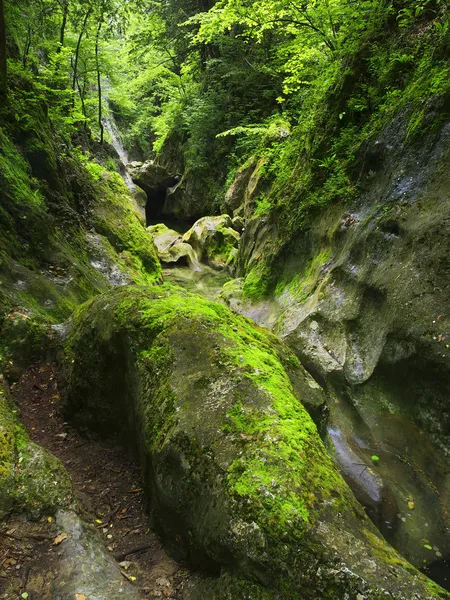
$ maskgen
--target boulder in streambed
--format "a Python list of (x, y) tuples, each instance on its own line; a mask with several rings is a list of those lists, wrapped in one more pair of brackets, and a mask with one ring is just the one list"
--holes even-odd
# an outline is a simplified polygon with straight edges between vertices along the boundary
[(227, 215), (211, 216), (200, 218), (183, 237), (183, 241), (189, 243), (194, 249), (200, 260), (207, 263), (213, 268), (217, 269), (232, 268), (236, 258), (237, 250), (240, 238), (240, 234), (233, 227), (232, 219)]
[[(183, 292), (161, 287), (128, 287), (114, 290), (87, 303), (76, 314), (66, 350), (66, 412), (77, 422), (111, 435), (121, 434), (139, 453), (154, 524), (175, 556), (207, 571), (214, 578), (205, 582), (202, 598), (329, 599), (428, 598), (450, 598), (449, 594), (425, 578), (386, 544), (367, 517), (334, 466), (321, 441), (316, 428), (300, 401), (308, 392), (308, 376), (292, 353), (274, 336), (241, 317), (232, 314), (226, 307)], [(226, 585), (217, 584), (218, 573)]]
[(177, 232), (169, 228), (163, 223), (146, 228), (152, 237), (158, 252), (158, 255), (162, 263), (169, 264), (188, 264), (195, 269), (199, 269), (197, 257), (195, 252), (191, 245), (183, 241), (182, 236)]

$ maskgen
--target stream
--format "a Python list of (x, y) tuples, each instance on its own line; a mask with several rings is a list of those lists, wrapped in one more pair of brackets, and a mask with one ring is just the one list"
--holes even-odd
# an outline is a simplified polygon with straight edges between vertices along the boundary
[(198, 294), (210, 300), (214, 300), (220, 292), (224, 284), (232, 279), (230, 274), (225, 271), (218, 271), (211, 268), (206, 265), (201, 265), (201, 270), (195, 270), (188, 266), (181, 266), (167, 267), (163, 268), (163, 277), (165, 281), (184, 288), (189, 292)]

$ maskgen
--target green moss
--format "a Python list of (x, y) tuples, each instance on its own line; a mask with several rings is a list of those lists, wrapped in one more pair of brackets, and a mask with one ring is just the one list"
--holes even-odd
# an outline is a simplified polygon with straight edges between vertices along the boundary
[(332, 255), (330, 249), (326, 249), (314, 256), (304, 271), (298, 274), (288, 282), (284, 281), (279, 281), (275, 289), (275, 295), (279, 297), (287, 292), (290, 296), (300, 302), (304, 301), (311, 293), (315, 288), (321, 271), (325, 264), (330, 260)]
[[(205, 560), (234, 566), (237, 574), (264, 583), (281, 598), (316, 597), (318, 588), (330, 600), (362, 584), (359, 575), (384, 589), (386, 581), (365, 568), (366, 559), (376, 560), (384, 576), (391, 577), (388, 568), (398, 569), (398, 578), (410, 576), (401, 561), (394, 564), (389, 558), (397, 555), (378, 537), (323, 447), (315, 426), (294, 391), (286, 369), (298, 367), (298, 361), (276, 337), (218, 304), (167, 286), (147, 288), (129, 287), (107, 293), (77, 311), (67, 353), (68, 405), (75, 418), (111, 435), (119, 432), (138, 446), (156, 519), (169, 543), (186, 549), (187, 556), (205, 556)], [(342, 552), (351, 572), (359, 573), (343, 581), (335, 579), (335, 553)], [(399, 579), (391, 578), (392, 596), (401, 598)], [(367, 597), (377, 599), (383, 593), (371, 590)], [(355, 552), (347, 555), (349, 542), (355, 546)], [(304, 575), (311, 567), (314, 581)], [(423, 582), (415, 578), (420, 592)], [(317, 561), (326, 566), (317, 571)]]
[(225, 265), (230, 263), (232, 255), (236, 248), (239, 240), (239, 234), (232, 229), (221, 225), (216, 228), (215, 235), (211, 238), (206, 246), (206, 255), (209, 261), (213, 263), (217, 263)]
[(3, 358), (4, 365), (9, 371), (12, 364), (16, 368), (25, 367), (31, 363), (44, 359), (53, 345), (52, 339), (50, 333), (50, 323), (38, 314), (27, 313), (17, 310), (12, 312), (3, 320), (2, 327), (2, 333), (0, 341), (0, 354)]
[(98, 189), (99, 200), (97, 204), (94, 217), (96, 230), (107, 238), (118, 253), (127, 252), (128, 257), (135, 256), (133, 268), (138, 270), (142, 278), (141, 282), (147, 284), (161, 280), (161, 268), (155, 247), (152, 238), (140, 221), (132, 206), (129, 192), (119, 174), (107, 172), (104, 168), (101, 180), (102, 187)]
[[(320, 441), (315, 425), (293, 392), (289, 378), (280, 359), (280, 345), (277, 339), (248, 320), (233, 314), (223, 306), (185, 293), (167, 293), (165, 286), (159, 289), (122, 293), (114, 311), (120, 325), (135, 330), (139, 321), (141, 329), (139, 336), (144, 332), (147, 340), (156, 339), (175, 322), (185, 319), (198, 322), (198, 328), (209, 322), (225, 341), (217, 358), (229, 373), (238, 372), (272, 398), (271, 412), (262, 412), (253, 407), (243, 407), (239, 400), (223, 421), (223, 430), (231, 434), (249, 436), (258, 440), (250, 452), (246, 452), (230, 466), (228, 481), (230, 493), (252, 500), (250, 511), (253, 518), (265, 519), (265, 525), (271, 534), (279, 533), (294, 522), (302, 529), (302, 524), (315, 519), (309, 511), (316, 504), (332, 497), (348, 498), (349, 492), (334, 468)], [(139, 354), (139, 364), (145, 365), (151, 381), (155, 377), (153, 389), (158, 389), (156, 373), (163, 380), (163, 373), (170, 371), (172, 362), (167, 343), (156, 345)], [(168, 425), (158, 420), (146, 426), (153, 443), (162, 444)], [(170, 399), (170, 386), (167, 381), (157, 393), (157, 397), (169, 403), (163, 411), (164, 419), (172, 420), (174, 403)], [(298, 366), (298, 359), (284, 350), (281, 360), (289, 367)], [(310, 467), (311, 463), (317, 466), (313, 471)], [(319, 490), (318, 495), (309, 490)]]
[(17, 411), (12, 403), (5, 380), (0, 375), (0, 518), (10, 511), (23, 512), (35, 518), (73, 503), (72, 488), (70, 480), (61, 462), (30, 441), (24, 428), (19, 422), (16, 416)]
[(268, 293), (271, 277), (271, 272), (269, 267), (261, 263), (259, 263), (246, 274), (242, 290), (243, 294), (243, 297), (252, 300), (257, 300), (263, 298)]
[[(318, 437), (316, 428), (309, 415), (293, 392), (292, 386), (276, 348), (275, 340), (267, 334), (255, 336), (253, 331), (243, 327), (226, 331), (221, 327), (222, 334), (232, 342), (234, 347), (224, 352), (231, 364), (229, 368), (238, 368), (247, 378), (272, 397), (272, 411), (261, 412), (253, 408), (244, 408), (239, 401), (227, 415), (238, 433), (258, 439), (257, 444), (252, 444), (252, 449), (234, 462), (230, 469), (229, 484), (232, 491), (242, 497), (250, 497), (255, 501), (253, 518), (264, 516), (268, 531), (282, 533), (294, 523), (308, 522), (314, 519), (313, 506), (332, 496), (340, 496), (344, 499), (347, 495), (346, 487), (335, 470)], [(288, 354), (283, 357), (283, 362), (292, 366), (298, 365), (297, 358)], [(320, 490), (320, 498), (316, 494), (311, 490)], [(314, 470), (309, 469), (312, 463), (316, 466)]]
[(12, 412), (12, 408), (7, 387), (1, 375), (0, 378), (0, 482), (3, 477), (9, 477), (14, 462), (15, 442), (15, 432), (16, 422)]

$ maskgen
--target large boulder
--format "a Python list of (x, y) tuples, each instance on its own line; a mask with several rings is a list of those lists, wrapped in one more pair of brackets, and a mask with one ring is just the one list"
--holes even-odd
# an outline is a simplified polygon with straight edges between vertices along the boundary
[(198, 262), (197, 256), (191, 245), (183, 241), (181, 234), (169, 228), (164, 224), (159, 224), (146, 228), (152, 237), (157, 249), (159, 257), (162, 263), (170, 265), (177, 264), (188, 264), (196, 270), (200, 268)]
[(232, 267), (236, 258), (240, 235), (233, 227), (232, 220), (228, 215), (222, 215), (220, 216), (204, 217), (198, 220), (183, 237), (183, 241), (191, 245), (200, 259), (216, 269), (223, 269), (227, 267)]
[(66, 352), (66, 399), (68, 415), (84, 426), (90, 426), (108, 435), (120, 434), (140, 455), (153, 522), (174, 554), (216, 575), (222, 571), (223, 584), (206, 580), (200, 598), (235, 598), (308, 599), (365, 598), (442, 598), (450, 596), (411, 567), (380, 536), (337, 471), (322, 444), (316, 428), (300, 400), (321, 390), (290, 352), (277, 338), (219, 305), (171, 288), (119, 288), (86, 304), (76, 315)]
[(164, 207), (166, 200), (167, 190), (178, 185), (181, 176), (171, 174), (163, 167), (151, 161), (147, 161), (143, 163), (137, 162), (132, 162), (127, 165), (127, 169), (133, 182), (145, 192), (147, 199), (145, 206), (145, 214), (147, 223), (159, 217), (164, 211)]
[(169, 187), (171, 176), (165, 168), (151, 161), (147, 161), (143, 163), (135, 161), (127, 164), (127, 169), (130, 174), (133, 181), (144, 189), (148, 188)]

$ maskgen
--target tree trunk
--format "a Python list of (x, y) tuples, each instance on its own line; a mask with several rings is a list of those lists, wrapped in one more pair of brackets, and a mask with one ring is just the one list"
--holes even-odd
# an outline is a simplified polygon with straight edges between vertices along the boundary
[(31, 47), (32, 39), (32, 29), (30, 24), (29, 23), (27, 30), (27, 37), (24, 49), (22, 60), (23, 66), (26, 67), (28, 60), (29, 52)]
[[(83, 23), (78, 39), (76, 49), (74, 63), (73, 71), (72, 90), (75, 92), (77, 84), (78, 70), (79, 55), (80, 51), (82, 38), (85, 32), (87, 25), (88, 20), (92, 10), (91, 8), (88, 8)], [(75, 103), (75, 96), (72, 102)]]
[(103, 22), (103, 14), (99, 23), (96, 36), (95, 52), (96, 62), (97, 77), (98, 97), (98, 120), (100, 131), (100, 143), (103, 144), (104, 138), (104, 127), (102, 121), (102, 96), (101, 79), (101, 75), (99, 61), (99, 42), (100, 34)]
[(57, 51), (59, 53), (64, 45), (65, 33), (67, 23), (68, 11), (69, 2), (70, 1), (66, 0), (62, 3), (63, 16), (60, 31), (60, 36), (59, 45)]
[(7, 93), (7, 67), (6, 44), (6, 32), (4, 10), (4, 4), (3, 0), (0, 0), (0, 103), (3, 103), (5, 101)]

